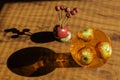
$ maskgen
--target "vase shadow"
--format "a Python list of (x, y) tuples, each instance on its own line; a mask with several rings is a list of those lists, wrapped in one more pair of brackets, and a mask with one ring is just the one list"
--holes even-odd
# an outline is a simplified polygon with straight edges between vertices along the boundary
[(30, 37), (31, 41), (37, 43), (46, 43), (51, 42), (56, 40), (53, 34), (53, 32), (45, 31), (43, 32), (33, 33)]

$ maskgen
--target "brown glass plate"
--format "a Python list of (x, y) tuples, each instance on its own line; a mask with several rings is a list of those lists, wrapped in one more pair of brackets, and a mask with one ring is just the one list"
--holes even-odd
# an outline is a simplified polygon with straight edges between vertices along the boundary
[[(78, 64), (83, 67), (98, 67), (103, 65), (106, 61), (105, 62), (102, 58), (98, 57), (97, 53), (95, 49), (96, 44), (103, 41), (103, 42), (107, 42), (110, 43), (111, 46), (111, 41), (109, 37), (110, 36), (108, 36), (103, 32), (97, 29), (93, 29), (94, 38), (90, 41), (86, 42), (79, 38), (78, 38), (77, 34), (72, 38), (71, 43), (70, 49), (71, 53), (71, 54), (73, 58), (76, 62)], [(78, 51), (82, 48), (86, 46), (86, 47), (90, 47), (94, 49), (95, 54), (93, 59), (91, 63), (87, 65), (81, 64), (81, 63), (78, 59), (78, 55), (77, 57)]]

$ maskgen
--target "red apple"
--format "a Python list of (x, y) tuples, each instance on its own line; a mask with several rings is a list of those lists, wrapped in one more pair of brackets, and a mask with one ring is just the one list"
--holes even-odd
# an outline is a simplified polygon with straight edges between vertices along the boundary
[(63, 28), (59, 25), (57, 25), (54, 30), (56, 37), (60, 38), (64, 38), (68, 36), (70, 31), (69, 30), (67, 26), (64, 26)]

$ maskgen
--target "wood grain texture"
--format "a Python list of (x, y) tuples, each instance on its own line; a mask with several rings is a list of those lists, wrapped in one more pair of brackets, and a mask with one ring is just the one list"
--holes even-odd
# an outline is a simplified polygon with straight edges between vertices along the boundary
[[(22, 80), (120, 80), (120, 53), (120, 0), (82, 0), (78, 1), (45, 1), (21, 2), (23, 1), (17, 2), (13, 2), (9, 3), (9, 2), (5, 3), (1, 10), (0, 15), (0, 80), (15, 80), (13, 79)], [(52, 31), (54, 26), (58, 23), (57, 12), (53, 8), (57, 5), (61, 5), (61, 4), (72, 8), (73, 7), (77, 7), (81, 10), (78, 14), (71, 18), (71, 19), (68, 24), (73, 35), (73, 36), (79, 31), (85, 28), (90, 27), (96, 28), (101, 30), (105, 32), (105, 33), (109, 35), (112, 41), (112, 45), (113, 49), (112, 56), (105, 65), (101, 66), (103, 67), (88, 69), (84, 69), (80, 67), (72, 68), (56, 68), (55, 70), (48, 74), (43, 76), (35, 77), (26, 77), (18, 75), (10, 71), (7, 66), (7, 61), (10, 55), (12, 55), (14, 52), (19, 50), (23, 48), (34, 46), (41, 47), (45, 47), (50, 49), (56, 52), (57, 53), (69, 53), (69, 49), (70, 43), (62, 43), (55, 41), (54, 41), (47, 43), (36, 43), (32, 42), (29, 38), (29, 36), (21, 36), (25, 38), (21, 38), (13, 39), (9, 37), (13, 34), (12, 33), (6, 34), (4, 34), (4, 30), (7, 29), (12, 28), (16, 28), (20, 30), (21, 31), (25, 28), (29, 28), (31, 33), (34, 33), (48, 31)]]

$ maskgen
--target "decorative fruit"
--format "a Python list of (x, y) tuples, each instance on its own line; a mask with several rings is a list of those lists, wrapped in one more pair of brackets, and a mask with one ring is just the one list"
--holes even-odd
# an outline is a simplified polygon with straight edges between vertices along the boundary
[[(55, 6), (55, 9), (58, 13), (59, 20), (57, 21), (59, 21), (59, 25), (56, 25), (53, 32), (55, 36), (55, 38), (56, 38), (61, 41), (64, 42), (66, 42), (70, 40), (71, 38), (71, 33), (68, 28), (69, 27), (65, 26), (71, 17), (77, 13), (78, 11), (79, 13), (79, 9), (77, 8), (73, 8), (73, 10), (72, 10), (68, 7), (66, 7), (63, 5), (59, 6)], [(63, 17), (63, 16), (63, 11), (65, 15), (65, 17)]]
[(89, 41), (93, 39), (94, 35), (93, 34), (93, 29), (91, 28), (86, 28), (88, 29), (84, 29), (82, 32), (78, 32), (77, 36), (78, 34), (78, 38), (80, 38), (85, 41)]
[(55, 26), (54, 31), (55, 36), (60, 39), (61, 38), (66, 38), (69, 34), (70, 31), (69, 30), (67, 26), (63, 26), (65, 27), (63, 29), (60, 25), (56, 25), (58, 26)]
[(63, 38), (67, 37), (70, 31), (69, 30), (67, 26), (64, 26), (64, 28), (58, 27), (58, 36), (59, 38)]
[(93, 55), (95, 54), (93, 50), (89, 47), (85, 47), (81, 49), (80, 49), (77, 55), (80, 63), (84, 65), (87, 65), (91, 63), (93, 59), (94, 56)]
[(68, 36), (64, 38), (61, 38), (60, 41), (65, 42), (66, 42), (70, 41), (71, 37), (71, 33), (69, 32), (68, 31)]
[(96, 46), (96, 50), (98, 54), (98, 56), (106, 60), (107, 59), (111, 56), (112, 52), (112, 48), (110, 44), (107, 42), (99, 42)]

